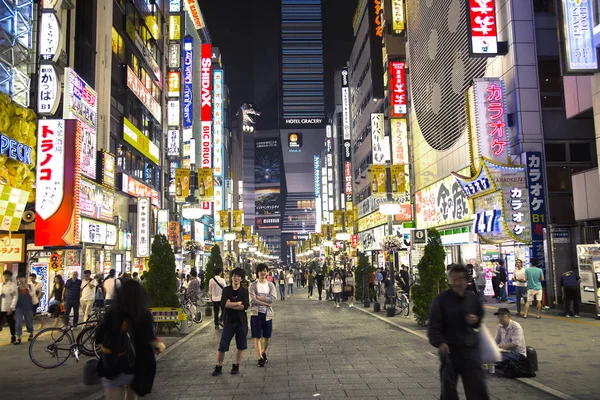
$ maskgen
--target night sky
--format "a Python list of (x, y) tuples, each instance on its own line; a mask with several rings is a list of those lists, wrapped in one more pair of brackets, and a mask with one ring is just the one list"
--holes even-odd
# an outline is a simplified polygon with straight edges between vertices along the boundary
[[(225, 71), (225, 81), (230, 90), (232, 113), (244, 102), (254, 103), (262, 113), (259, 129), (277, 128), (279, 77), (279, 46), (280, 2), (276, 0), (199, 0), (213, 45), (220, 48)], [(359, 0), (323, 0), (324, 59), (326, 75), (325, 84), (327, 108), (328, 112), (333, 111), (333, 72), (347, 63), (354, 40), (352, 25), (352, 19)]]

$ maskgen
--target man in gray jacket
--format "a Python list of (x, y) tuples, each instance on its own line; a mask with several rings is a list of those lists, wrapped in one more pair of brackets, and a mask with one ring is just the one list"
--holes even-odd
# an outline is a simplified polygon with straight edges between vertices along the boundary
[(264, 367), (267, 360), (266, 352), (272, 335), (272, 321), (273, 315), (272, 304), (276, 299), (276, 289), (274, 284), (266, 279), (268, 272), (268, 266), (263, 263), (257, 265), (256, 270), (258, 279), (249, 286), (249, 290), (251, 317), (251, 330), (254, 341), (254, 345), (258, 358), (258, 367)]

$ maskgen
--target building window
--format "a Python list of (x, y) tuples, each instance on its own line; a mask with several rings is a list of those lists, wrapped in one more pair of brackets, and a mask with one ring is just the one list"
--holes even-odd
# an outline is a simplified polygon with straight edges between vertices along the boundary
[(549, 192), (570, 192), (570, 172), (568, 167), (563, 166), (561, 167), (547, 167), (548, 178), (548, 184)]
[(542, 108), (564, 108), (563, 93), (563, 82), (561, 74), (561, 69), (559, 60), (539, 60), (538, 62), (539, 82), (540, 86), (541, 104)]
[(592, 161), (591, 151), (591, 147), (590, 143), (569, 143), (569, 147), (570, 159), (571, 162), (586, 162), (588, 163)]
[(533, 0), (534, 10), (534, 12), (539, 13), (547, 13), (554, 14), (554, 0)]
[(566, 143), (546, 143), (545, 148), (546, 162), (550, 163), (555, 162), (567, 162), (566, 155)]
[(112, 50), (115, 55), (122, 61), (125, 61), (125, 48), (123, 39), (114, 27), (112, 29)]

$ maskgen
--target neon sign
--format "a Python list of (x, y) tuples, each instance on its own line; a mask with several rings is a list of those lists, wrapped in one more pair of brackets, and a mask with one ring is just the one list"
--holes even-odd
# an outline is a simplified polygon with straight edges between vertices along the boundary
[(469, 24), (470, 50), (473, 55), (493, 56), (497, 54), (497, 37), (495, 0), (467, 0), (469, 16), (468, 20)]

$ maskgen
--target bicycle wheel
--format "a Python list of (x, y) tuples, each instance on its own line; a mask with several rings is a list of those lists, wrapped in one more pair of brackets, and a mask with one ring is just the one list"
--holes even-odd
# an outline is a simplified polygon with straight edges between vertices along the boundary
[(408, 317), (410, 313), (410, 303), (408, 302), (406, 302), (403, 304), (404, 306), (402, 314), (403, 316)]
[(194, 322), (193, 319), (193, 313), (191, 309), (191, 307), (189, 303), (187, 303), (181, 307), (182, 311), (186, 316), (187, 317), (187, 321), (188, 327), (192, 327)]
[(203, 318), (202, 308), (200, 306), (196, 306), (195, 309), (195, 311), (193, 317), (193, 322), (197, 324), (202, 322)]
[(77, 337), (76, 342), (82, 354), (91, 357), (95, 357), (97, 350), (99, 354), (100, 345), (96, 343), (95, 336), (97, 326), (91, 326), (83, 329)]
[(42, 330), (35, 336), (29, 347), (29, 356), (33, 363), (42, 368), (47, 369), (55, 368), (65, 363), (71, 354), (71, 348), (73, 344), (73, 340), (69, 332), (61, 328), (55, 327), (51, 327)]

